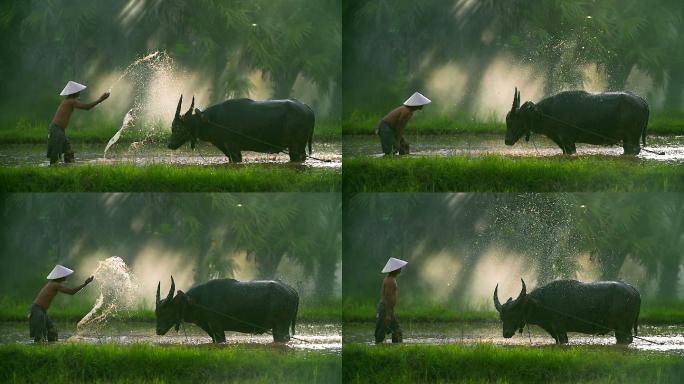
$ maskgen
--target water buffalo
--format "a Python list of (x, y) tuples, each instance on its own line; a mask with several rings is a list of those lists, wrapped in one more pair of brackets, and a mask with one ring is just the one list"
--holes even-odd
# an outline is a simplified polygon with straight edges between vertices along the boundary
[(224, 330), (255, 334), (271, 332), (275, 342), (287, 342), (290, 338), (289, 327), (294, 336), (299, 297), (294, 289), (279, 281), (257, 281), (243, 282), (232, 279), (216, 279), (193, 287), (186, 293), (179, 290), (174, 298), (175, 282), (171, 276), (171, 286), (166, 299), (160, 299), (160, 282), (156, 294), (156, 335), (165, 335), (173, 325), (177, 331), (183, 321), (195, 324), (208, 333), (214, 343), (225, 342)]
[(641, 150), (639, 139), (646, 146), (646, 134), (650, 108), (644, 99), (630, 92), (611, 92), (592, 94), (582, 91), (566, 91), (546, 98), (537, 103), (529, 101), (520, 106), (520, 93), (515, 88), (512, 109), (506, 114), (506, 130), (505, 145), (513, 145), (524, 135), (528, 141), (531, 133), (539, 133), (548, 137), (561, 148), (564, 154), (576, 154), (576, 143), (584, 143), (600, 145), (614, 145), (622, 142), (625, 155), (637, 155)]
[(276, 153), (288, 151), (291, 162), (305, 162), (307, 143), (310, 155), (315, 121), (314, 114), (309, 106), (293, 99), (283, 100), (256, 101), (249, 99), (238, 99), (228, 100), (201, 111), (194, 108), (194, 96), (188, 111), (181, 116), (182, 95), (181, 95), (172, 125), (172, 133), (167, 147), (174, 150), (190, 140), (193, 149), (198, 139), (210, 142), (218, 148), (233, 162), (242, 162), (241, 151), (245, 150), (266, 153)]
[(498, 298), (498, 285), (496, 286), (493, 297), (495, 306), (503, 323), (503, 337), (508, 338), (512, 337), (516, 330), (522, 331), (526, 324), (538, 325), (551, 335), (559, 345), (568, 342), (567, 332), (577, 332), (589, 334), (605, 334), (613, 330), (618, 344), (630, 344), (633, 338), (632, 329), (636, 337), (641, 298), (637, 290), (628, 284), (622, 282), (610, 281), (590, 283), (584, 283), (574, 280), (557, 280), (535, 289), (528, 295), (523, 279), (520, 295), (514, 301), (511, 297), (502, 305)]

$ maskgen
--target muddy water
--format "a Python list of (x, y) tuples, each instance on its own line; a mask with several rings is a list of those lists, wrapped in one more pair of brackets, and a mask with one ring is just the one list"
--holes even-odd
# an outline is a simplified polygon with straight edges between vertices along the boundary
[[(107, 153), (107, 158), (103, 157), (104, 146), (100, 144), (71, 144), (76, 154), (76, 165), (93, 164), (132, 164), (137, 165), (162, 164), (185, 165), (206, 165), (227, 164), (229, 161), (227, 157), (211, 144), (205, 143), (198, 143), (195, 152), (187, 145), (174, 151), (168, 149), (162, 144), (120, 144), (111, 148)], [(12, 145), (0, 145), (0, 166), (49, 166), (45, 153), (46, 149), (44, 145), (28, 144), (14, 144)], [(313, 143), (313, 156), (318, 159), (307, 159), (304, 165), (308, 167), (320, 168), (341, 169), (342, 159), (342, 144), (338, 141)], [(288, 164), (290, 158), (285, 154), (266, 154), (244, 151), (242, 155), (244, 164), (256, 163), (273, 164)]]
[[(419, 344), (455, 344), (491, 343), (501, 345), (546, 346), (555, 344), (553, 339), (539, 327), (533, 326), (527, 327), (522, 334), (517, 334), (509, 339), (503, 338), (500, 324), (494, 322), (476, 323), (442, 323), (402, 322), (401, 326), (403, 331), (404, 343)], [(658, 343), (656, 344), (637, 339), (626, 348), (648, 351), (673, 352), (684, 355), (684, 325), (664, 325), (660, 326), (642, 325), (639, 329), (639, 336)], [(373, 343), (374, 323), (345, 323), (343, 329), (344, 343)], [(569, 345), (593, 345), (602, 346), (615, 345), (615, 338), (609, 335), (597, 336), (569, 333)]]
[[(77, 332), (74, 324), (66, 325), (57, 321), (59, 340), (65, 342), (88, 343), (107, 343), (126, 344), (135, 343), (168, 344), (185, 344), (189, 345), (210, 344), (212, 339), (199, 328), (191, 324), (187, 324), (177, 332), (173, 328), (164, 336), (156, 336), (154, 323), (148, 322), (111, 322), (105, 327), (101, 329), (91, 328)], [(340, 354), (342, 345), (341, 323), (297, 323), (295, 338), (291, 340), (283, 347), (300, 350), (319, 351)], [(28, 333), (28, 324), (20, 322), (1, 322), (0, 327), (0, 343), (31, 343)], [(257, 335), (252, 335), (233, 332), (226, 332), (226, 345), (274, 345), (272, 336), (267, 334)]]
[[(550, 140), (540, 135), (536, 135), (527, 143), (523, 138), (513, 146), (505, 146), (503, 134), (462, 134), (460, 135), (412, 135), (406, 137), (411, 146), (411, 156), (438, 156), (436, 157), (499, 155), (511, 156), (546, 157), (563, 155), (559, 147)], [(684, 163), (684, 136), (648, 136), (647, 141), (647, 149), (666, 153), (662, 155), (642, 151), (637, 158), (652, 161), (659, 161), (677, 163)], [(382, 156), (378, 137), (367, 135), (344, 136), (343, 143), (343, 150), (345, 157), (354, 156)], [(620, 156), (624, 150), (619, 146), (606, 147), (586, 144), (577, 144), (577, 156)]]

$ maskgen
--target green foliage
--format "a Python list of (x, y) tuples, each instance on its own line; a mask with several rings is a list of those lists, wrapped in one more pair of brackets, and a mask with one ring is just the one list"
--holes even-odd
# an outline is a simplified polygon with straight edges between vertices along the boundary
[(22, 382), (78, 383), (93, 382), (134, 383), (195, 383), (199, 381), (206, 383), (242, 382), (249, 383), (322, 383), (339, 382), (341, 373), (341, 357), (334, 355), (296, 351), (283, 347), (215, 346), (187, 347), (169, 346), (163, 347), (144, 344), (136, 344), (123, 346), (110, 344), (98, 345), (66, 344), (30, 346), (13, 344), (0, 346), (0, 381), (5, 383)]
[(343, 381), (349, 383), (359, 383), (390, 382), (395, 383), (440, 382), (493, 383), (639, 383), (645, 382), (662, 383), (679, 383), (684, 375), (684, 361), (680, 356), (633, 351), (612, 347), (549, 347), (545, 348), (513, 347), (500, 347), (489, 344), (478, 344), (473, 346), (453, 345), (428, 345), (372, 346), (357, 344), (344, 344), (343, 349), (344, 360), (343, 369)]
[(0, 169), (0, 189), (5, 192), (102, 192), (119, 191), (142, 192), (216, 192), (220, 191), (243, 192), (285, 191), (330, 192), (338, 191), (341, 186), (341, 175), (338, 171), (311, 169), (302, 170), (288, 165), (269, 167), (259, 164), (222, 167), (154, 165), (143, 167), (131, 165), (109, 166), (61, 166), (49, 168), (21, 167)]
[(436, 158), (371, 158), (363, 157), (344, 159), (343, 191), (347, 193), (372, 192), (443, 192), (447, 191), (494, 192), (529, 192), (584, 191), (588, 192), (609, 191), (635, 192), (640, 191), (684, 191), (683, 174), (680, 169), (669, 164), (644, 163), (637, 160), (595, 157), (589, 158), (569, 158), (560, 156), (546, 159), (526, 158), (506, 158), (498, 156), (485, 156), (476, 158), (464, 157)]

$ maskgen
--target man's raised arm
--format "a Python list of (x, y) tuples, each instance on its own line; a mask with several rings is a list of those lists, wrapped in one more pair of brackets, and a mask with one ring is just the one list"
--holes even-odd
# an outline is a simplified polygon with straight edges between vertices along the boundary
[(74, 107), (80, 109), (89, 110), (103, 101), (108, 98), (110, 94), (109, 92), (106, 92), (101, 95), (99, 99), (93, 102), (89, 103), (84, 103), (77, 100), (74, 101)]

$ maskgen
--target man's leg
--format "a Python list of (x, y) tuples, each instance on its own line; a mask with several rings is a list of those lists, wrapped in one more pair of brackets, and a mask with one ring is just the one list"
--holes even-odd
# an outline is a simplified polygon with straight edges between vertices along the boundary
[(389, 155), (393, 154), (394, 144), (393, 146), (394, 140), (394, 133), (393, 129), (383, 122), (381, 122), (378, 127), (378, 134), (380, 138), (383, 153), (386, 155)]
[(54, 324), (50, 318), (49, 318), (46, 313), (46, 322), (47, 336), (47, 340), (50, 342), (54, 342), (58, 340), (58, 335), (57, 330)]
[(386, 328), (384, 324), (384, 318), (385, 314), (384, 311), (384, 307), (381, 302), (378, 306), (376, 313), (376, 324), (375, 331), (374, 336), (375, 334), (375, 340), (376, 344), (384, 342), (386, 334)]
[(63, 146), (64, 150), (64, 162), (67, 163), (73, 163), (75, 160), (75, 154), (71, 147), (70, 143), (68, 139), (65, 134), (64, 138), (64, 142)]
[(403, 341), (403, 333), (396, 319), (396, 318), (393, 317), (392, 321), (390, 326), (392, 331), (392, 342), (395, 343), (402, 343)]

